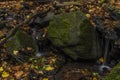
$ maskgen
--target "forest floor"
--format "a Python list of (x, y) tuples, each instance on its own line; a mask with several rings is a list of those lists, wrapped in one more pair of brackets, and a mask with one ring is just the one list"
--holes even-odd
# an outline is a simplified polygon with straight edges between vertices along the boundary
[[(8, 55), (8, 52), (6, 51), (6, 47), (5, 43), (2, 47), (1, 45), (0, 52), (1, 56), (0, 57), (0, 80), (101, 80), (101, 76), (95, 71), (93, 67), (95, 63), (93, 62), (76, 62), (68, 59), (67, 61), (63, 56), (60, 56), (60, 54), (55, 54), (53, 51), (49, 52), (49, 55), (38, 58), (39, 57), (32, 57), (26, 62), (22, 64), (20, 64)], [(105, 25), (105, 28), (114, 28), (114, 26), (120, 21), (116, 19), (118, 16), (111, 15), (111, 12), (108, 11), (114, 8), (120, 13), (120, 0), (119, 2), (115, 2), (115, 0), (112, 0), (108, 2), (103, 2), (106, 0), (79, 0), (74, 2), (72, 1), (67, 2), (69, 3), (50, 2), (44, 4), (40, 2), (34, 1), (35, 2), (29, 1), (28, 2), (17, 0), (19, 1), (12, 1), (0, 2), (0, 41), (2, 41), (2, 37), (4, 37), (4, 35), (8, 35), (7, 33), (12, 29), (16, 27), (17, 24), (21, 23), (25, 20), (30, 18), (31, 16), (28, 14), (33, 14), (37, 11), (45, 11), (49, 9), (55, 13), (56, 14), (62, 14), (80, 10), (85, 13), (88, 19), (90, 19), (91, 23), (95, 26), (98, 25), (94, 22), (98, 19), (94, 17), (102, 18), (102, 22), (98, 22), (101, 24)], [(27, 32), (32, 28), (27, 25), (26, 23), (25, 25), (21, 25), (23, 26), (19, 28)], [(5, 28), (3, 28), (2, 23), (6, 23), (5, 24), (10, 26), (11, 27)], [(55, 5), (60, 4), (65, 5), (63, 6), (57, 6)], [(114, 18), (115, 20), (111, 19)], [(46, 33), (46, 29), (45, 32), (43, 33)], [(109, 3), (110, 5), (110, 6), (108, 5)]]

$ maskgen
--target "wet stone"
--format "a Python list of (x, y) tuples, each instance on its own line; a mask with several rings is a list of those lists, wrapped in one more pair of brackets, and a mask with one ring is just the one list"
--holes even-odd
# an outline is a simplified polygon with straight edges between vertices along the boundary
[(84, 59), (94, 59), (100, 56), (101, 55), (100, 50), (101, 52), (100, 47), (97, 43), (95, 36), (95, 31), (93, 30), (95, 30), (93, 26), (92, 26), (90, 22), (85, 15), (85, 14), (80, 11), (76, 11), (78, 12), (72, 12), (68, 13), (55, 16), (53, 20), (50, 23), (50, 25), (48, 29), (48, 37), (50, 41), (51, 41), (53, 45), (61, 49), (62, 51), (73, 59), (75, 60), (79, 58)]
[(15, 57), (20, 57), (22, 60), (22, 58), (25, 59), (23, 58), (28, 59), (26, 58), (30, 57), (30, 55), (34, 55), (34, 54), (36, 50), (36, 45), (31, 36), (29, 35), (25, 32), (21, 30), (18, 30), (17, 33), (6, 42), (6, 48), (9, 54), (13, 55)]

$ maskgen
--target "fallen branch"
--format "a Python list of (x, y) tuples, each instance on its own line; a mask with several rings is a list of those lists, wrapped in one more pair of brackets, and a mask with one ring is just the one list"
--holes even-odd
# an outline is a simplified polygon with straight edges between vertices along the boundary
[(2, 39), (2, 41), (0, 43), (0, 47), (11, 37), (14, 35), (15, 35), (15, 34), (19, 28), (25, 24), (28, 24), (31, 20), (33, 18), (39, 15), (40, 16), (48, 12), (50, 10), (43, 11), (43, 12), (36, 10), (33, 15), (32, 13), (28, 16), (31, 16), (29, 18), (19, 24), (14, 27), (16, 28), (14, 28), (10, 31), (8, 33), (4, 39)]

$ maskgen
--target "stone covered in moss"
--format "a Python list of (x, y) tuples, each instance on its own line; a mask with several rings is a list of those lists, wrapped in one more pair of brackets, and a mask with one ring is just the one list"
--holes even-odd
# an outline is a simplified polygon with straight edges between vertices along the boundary
[(96, 53), (97, 48), (99, 51), (99, 47), (100, 46), (96, 47), (96, 42), (95, 38), (94, 29), (93, 27), (85, 15), (85, 14), (79, 11), (75, 12), (72, 12), (68, 13), (55, 16), (53, 20), (50, 23), (50, 25), (48, 29), (48, 37), (51, 41), (53, 45), (61, 49), (62, 50), (68, 55), (72, 58), (75, 59), (79, 58), (86, 59), (95, 59), (99, 55), (97, 51)]
[(114, 67), (110, 74), (103, 79), (104, 80), (120, 80), (120, 63), (118, 63), (117, 66)]
[(15, 35), (8, 40), (6, 44), (8, 52), (8, 53), (12, 54), (14, 50), (15, 51), (18, 51), (23, 48), (25, 49), (30, 48), (32, 48), (32, 52), (31, 53), (36, 51), (36, 47), (35, 43), (30, 35), (29, 35), (25, 32), (21, 30), (18, 30)]

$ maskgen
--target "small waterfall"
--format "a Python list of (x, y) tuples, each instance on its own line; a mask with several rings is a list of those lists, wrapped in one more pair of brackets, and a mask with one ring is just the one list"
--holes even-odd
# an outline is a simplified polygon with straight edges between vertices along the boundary
[(107, 71), (111, 70), (111, 67), (108, 66), (108, 62), (107, 62), (109, 50), (110, 40), (109, 39), (105, 39), (105, 46), (104, 59), (104, 63), (103, 61), (102, 65), (100, 65), (99, 69), (101, 73), (105, 73), (105, 69)]
[(35, 42), (36, 46), (36, 57), (40, 57), (48, 54), (49, 50), (51, 49), (49, 41), (45, 38), (44, 38), (43, 34), (44, 36), (44, 30), (42, 29), (38, 31), (37, 30), (36, 28), (32, 28), (32, 37)]
[(99, 69), (101, 73), (106, 73), (106, 72), (111, 70), (111, 68), (108, 63), (108, 60), (109, 56), (108, 58), (110, 51), (111, 51), (114, 40), (117, 39), (117, 36), (115, 31), (110, 29), (109, 31), (108, 29), (105, 33), (104, 37), (105, 41), (104, 48), (104, 54), (103, 59), (104, 57), (104, 63), (103, 61), (102, 65), (100, 65)]
[(37, 37), (38, 39), (37, 32), (36, 28), (32, 28), (32, 37), (35, 42), (36, 46), (36, 57), (38, 57), (42, 56), (43, 53), (40, 52), (38, 42)]
[(110, 41), (109, 39), (105, 39), (105, 47), (104, 60), (103, 65), (107, 65), (107, 60), (109, 47)]

